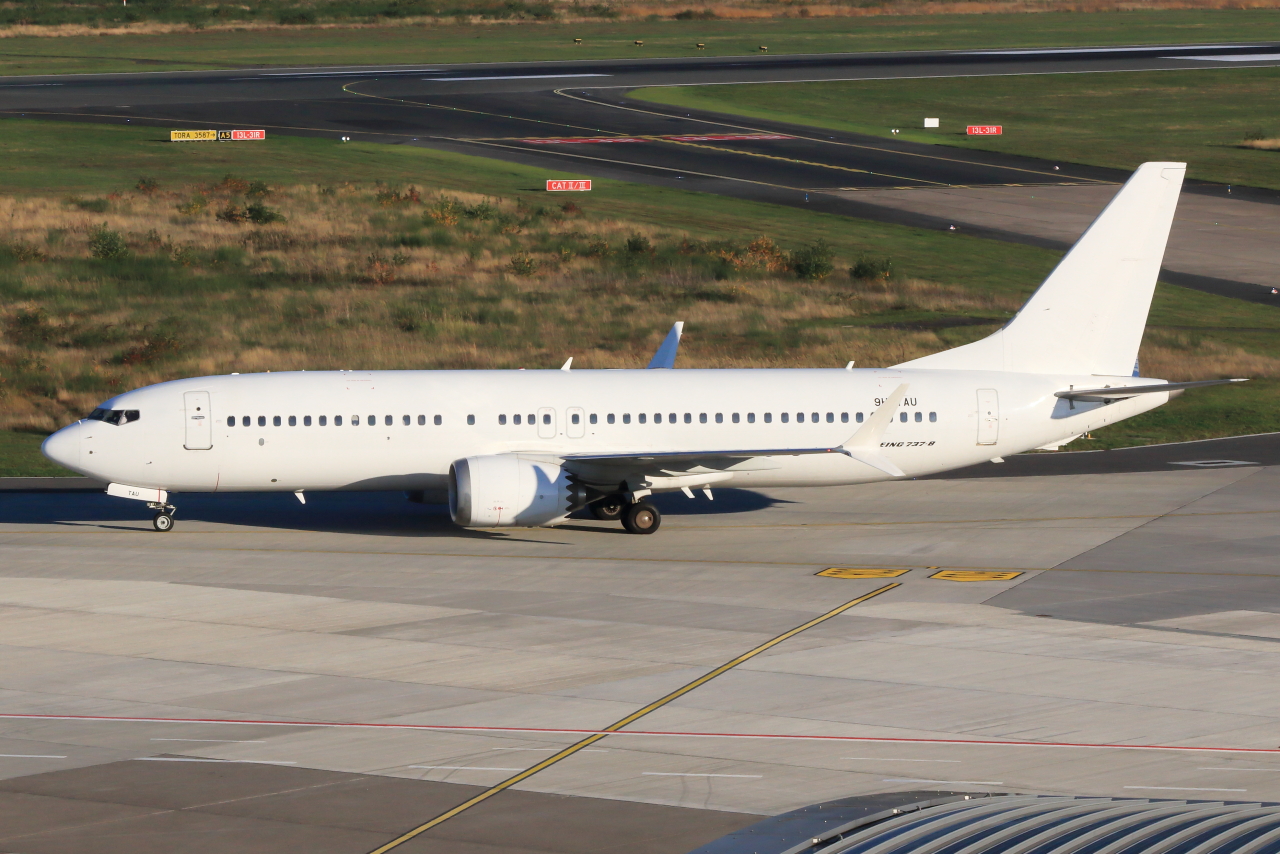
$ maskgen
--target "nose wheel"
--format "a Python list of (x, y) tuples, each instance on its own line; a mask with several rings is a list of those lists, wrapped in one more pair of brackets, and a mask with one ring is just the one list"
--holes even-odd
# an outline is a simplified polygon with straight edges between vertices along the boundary
[(646, 502), (641, 502), (627, 505), (622, 516), (623, 527), (631, 534), (651, 534), (657, 531), (661, 523), (661, 517), (659, 512), (653, 505)]
[(165, 532), (169, 531), (173, 528), (174, 522), (173, 515), (176, 509), (174, 506), (151, 503), (149, 507), (158, 511), (153, 518), (153, 526), (156, 531), (161, 532)]

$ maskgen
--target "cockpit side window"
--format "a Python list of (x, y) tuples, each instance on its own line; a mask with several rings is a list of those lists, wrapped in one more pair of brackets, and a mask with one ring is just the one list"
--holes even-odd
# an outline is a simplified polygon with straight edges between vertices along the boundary
[(118, 426), (140, 420), (140, 410), (108, 410), (99, 408), (94, 410), (88, 417), (88, 420), (94, 420)]

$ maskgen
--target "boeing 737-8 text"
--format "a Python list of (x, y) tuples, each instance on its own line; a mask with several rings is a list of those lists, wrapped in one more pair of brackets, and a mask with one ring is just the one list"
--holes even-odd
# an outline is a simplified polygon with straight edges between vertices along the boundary
[(1178, 163), (1142, 165), (1012, 321), (986, 339), (886, 369), (674, 370), (681, 325), (677, 323), (647, 369), (511, 371), (382, 371), (296, 372), (206, 377), (167, 382), (121, 394), (45, 441), (44, 455), (70, 469), (109, 482), (107, 493), (148, 502), (158, 531), (172, 528), (172, 494), (186, 492), (290, 491), (304, 501), (306, 492), (328, 490), (405, 490), (414, 500), (448, 500), (453, 521), (467, 527), (555, 525), (583, 507), (602, 519), (619, 519), (633, 533), (653, 533), (661, 518), (646, 496), (663, 491), (742, 487), (817, 486), (858, 483), (938, 472), (1036, 448), (1048, 448), (1163, 404), (1183, 388), (1210, 383), (1169, 383), (1137, 376), (1137, 355), (1186, 165)]

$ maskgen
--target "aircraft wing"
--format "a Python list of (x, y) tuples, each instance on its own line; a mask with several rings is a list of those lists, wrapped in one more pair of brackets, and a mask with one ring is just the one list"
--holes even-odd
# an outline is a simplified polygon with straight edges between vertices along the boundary
[(1168, 383), (1086, 389), (1074, 389), (1056, 392), (1056, 397), (1074, 401), (1103, 402), (1127, 398), (1145, 393), (1179, 391), (1185, 389), (1248, 381), (1242, 378), (1231, 379)]

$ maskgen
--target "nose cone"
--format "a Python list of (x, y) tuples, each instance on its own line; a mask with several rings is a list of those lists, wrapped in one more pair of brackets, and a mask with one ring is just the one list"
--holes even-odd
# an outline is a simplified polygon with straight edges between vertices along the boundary
[(81, 425), (77, 423), (63, 428), (46, 438), (41, 447), (42, 454), (50, 460), (69, 469), (78, 471), (80, 467), (80, 457), (81, 443), (80, 439)]

